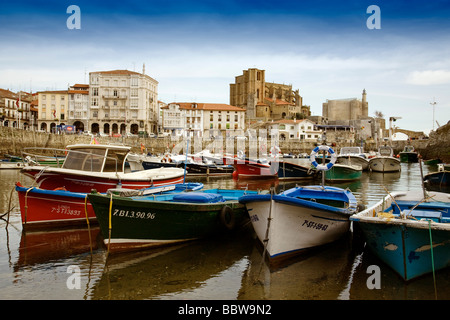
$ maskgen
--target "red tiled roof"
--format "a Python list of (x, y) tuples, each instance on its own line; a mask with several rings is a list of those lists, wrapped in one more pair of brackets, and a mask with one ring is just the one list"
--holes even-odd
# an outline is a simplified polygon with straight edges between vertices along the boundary
[(88, 95), (89, 93), (89, 91), (85, 90), (68, 90), (68, 93), (79, 94), (83, 94)]
[(90, 72), (93, 73), (110, 74), (128, 75), (135, 74), (140, 75), (142, 74), (137, 72), (126, 70), (111, 70), (109, 71), (104, 71)]
[[(205, 103), (185, 102), (173, 102), (168, 104), (176, 104), (180, 106), (180, 109), (192, 110), (196, 110), (196, 109), (200, 110), (213, 111), (245, 111), (245, 109), (234, 106), (228, 105), (229, 104), (211, 103)], [(162, 108), (164, 108), (165, 109), (169, 107), (168, 106)], [(196, 105), (196, 107), (193, 106)]]

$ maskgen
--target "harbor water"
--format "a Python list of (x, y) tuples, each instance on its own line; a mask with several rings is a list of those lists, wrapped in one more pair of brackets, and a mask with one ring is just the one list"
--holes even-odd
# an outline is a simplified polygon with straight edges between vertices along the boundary
[[(33, 182), (16, 170), (1, 170), (0, 175), (0, 213), (6, 213), (12, 207), (9, 217), (5, 214), (0, 221), (0, 299), (29, 300), (39, 299), (98, 300), (117, 299), (130, 300), (210, 300), (354, 300), (435, 299), (450, 300), (450, 269), (436, 271), (435, 278), (430, 274), (406, 283), (367, 249), (363, 240), (357, 232), (350, 232), (339, 241), (313, 251), (276, 268), (269, 268), (262, 258), (262, 251), (250, 224), (235, 233), (161, 249), (112, 255), (107, 255), (98, 227), (46, 232), (22, 232), (21, 221), (17, 194), (13, 189), (15, 182), (19, 181), (27, 187)], [(385, 174), (372, 172), (363, 172), (361, 179), (355, 182), (332, 184), (339, 187), (349, 188), (355, 195), (359, 202), (367, 206), (376, 202), (389, 191), (422, 189), (420, 168), (418, 163), (401, 163), (401, 172)], [(238, 180), (228, 177), (188, 177), (188, 181), (203, 182), (205, 188), (242, 188), (266, 190), (273, 186), (279, 191), (300, 185), (320, 184), (320, 181), (303, 180), (284, 182), (278, 179)], [(379, 268), (379, 287), (370, 286), (373, 266)], [(423, 175), (437, 169), (423, 164)], [(80, 276), (74, 281), (73, 275)]]

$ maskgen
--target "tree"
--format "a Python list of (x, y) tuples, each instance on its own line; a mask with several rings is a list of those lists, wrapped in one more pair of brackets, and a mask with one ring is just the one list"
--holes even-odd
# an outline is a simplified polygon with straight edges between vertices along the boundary
[(375, 111), (374, 113), (376, 118), (384, 118), (384, 114), (380, 111)]

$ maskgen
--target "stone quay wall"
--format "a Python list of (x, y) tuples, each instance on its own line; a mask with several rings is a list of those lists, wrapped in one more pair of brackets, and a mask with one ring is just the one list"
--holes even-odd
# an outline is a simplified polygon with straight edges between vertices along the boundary
[[(0, 127), (0, 154), (21, 155), (25, 148), (38, 148), (63, 149), (68, 145), (81, 143), (90, 144), (93, 138), (91, 136), (74, 134), (54, 134), (16, 129), (5, 127)], [(131, 146), (132, 152), (141, 153), (141, 147), (144, 147), (145, 153), (149, 152), (153, 154), (162, 154), (166, 152), (182, 153), (186, 150), (187, 141), (180, 139), (172, 139), (171, 137), (157, 138), (119, 137), (95, 137), (96, 141), (101, 144), (121, 144)], [(225, 139), (205, 139), (201, 140), (197, 139), (192, 139), (189, 146), (190, 153), (194, 153), (202, 150), (206, 148), (213, 152), (227, 152), (233, 150), (234, 154), (245, 145), (246, 154), (255, 154), (259, 155), (265, 152), (270, 152), (271, 142), (269, 139), (265, 146), (261, 147), (256, 140), (250, 141), (250, 146), (248, 139), (241, 143), (234, 140), (229, 140)], [(279, 140), (279, 146), (282, 153), (290, 153), (296, 155), (302, 153), (310, 154), (312, 150), (318, 144), (311, 142), (301, 142), (285, 141)], [(430, 146), (442, 145), (442, 141), (434, 141), (435, 139), (428, 139), (426, 140), (414, 140), (410, 142), (421, 154), (426, 155), (426, 158), (430, 159), (437, 155)], [(406, 141), (393, 141), (391, 144), (396, 154), (402, 150), (407, 143)], [(365, 151), (376, 150), (376, 144), (365, 144)], [(333, 144), (333, 149), (338, 153), (340, 148), (348, 145)], [(440, 153), (441, 156), (448, 155), (448, 161), (450, 161), (450, 152), (445, 151)], [(435, 135), (436, 139), (443, 139), (442, 135)]]

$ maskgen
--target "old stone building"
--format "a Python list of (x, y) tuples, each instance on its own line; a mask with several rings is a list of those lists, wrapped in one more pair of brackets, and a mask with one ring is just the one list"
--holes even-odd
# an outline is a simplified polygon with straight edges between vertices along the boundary
[(265, 70), (251, 68), (247, 70), (244, 70), (242, 75), (235, 77), (235, 83), (230, 84), (230, 105), (236, 106), (246, 110), (246, 117), (248, 120), (259, 119), (264, 120), (291, 119), (298, 118), (301, 113), (306, 117), (310, 115), (310, 108), (307, 106), (302, 106), (302, 98), (299, 93), (299, 90), (293, 90), (291, 85), (265, 82)]
[[(327, 100), (327, 102), (323, 103), (322, 116), (327, 119), (329, 124), (333, 123), (334, 124), (346, 124), (350, 120), (357, 120), (364, 119), (368, 117), (368, 109), (367, 94), (364, 88), (362, 95), (362, 100), (359, 100), (356, 98), (343, 99)], [(343, 123), (337, 123), (341, 121)]]

